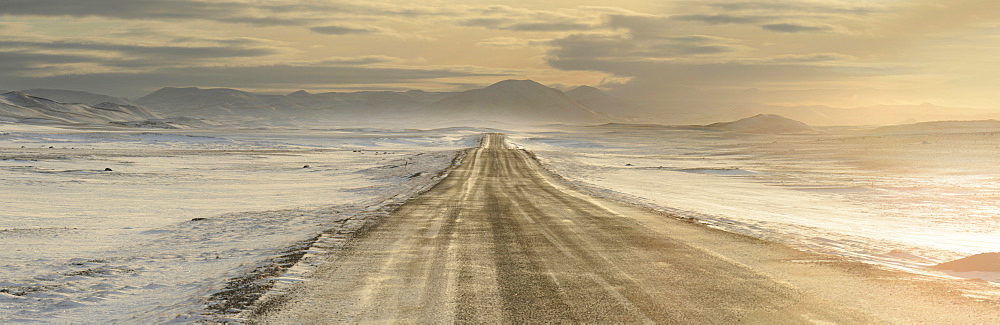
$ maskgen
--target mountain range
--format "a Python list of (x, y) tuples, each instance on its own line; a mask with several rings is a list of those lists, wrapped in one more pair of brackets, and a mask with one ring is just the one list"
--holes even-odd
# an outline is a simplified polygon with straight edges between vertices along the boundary
[(34, 96), (19, 92), (7, 92), (0, 95), (0, 121), (49, 123), (66, 124), (105, 124), (113, 122), (148, 120), (159, 119), (159, 115), (141, 107), (113, 102), (103, 102), (91, 105), (75, 103), (63, 103), (49, 99)]
[[(481, 89), (475, 89), (462, 92), (388, 91), (335, 92), (313, 94), (305, 91), (298, 91), (285, 95), (269, 95), (224, 88), (186, 88), (166, 87), (132, 100), (79, 91), (50, 89), (31, 89), (15, 93), (42, 101), (47, 101), (45, 105), (25, 104), (34, 108), (29, 115), (27, 108), (16, 105), (27, 101), (7, 101), (6, 109), (1, 115), (8, 120), (45, 120), (54, 123), (134, 122), (146, 119), (185, 117), (215, 120), (253, 120), (306, 119), (315, 118), (338, 121), (390, 120), (415, 123), (428, 122), (444, 123), (455, 121), (484, 124), (495, 123), (541, 124), (548, 123), (597, 123), (623, 119), (617, 110), (633, 114), (636, 108), (595, 88), (584, 86), (565, 93), (530, 80), (505, 80)], [(80, 111), (118, 109), (132, 114), (80, 114), (69, 116), (43, 112), (45, 107), (50, 107), (55, 111), (67, 111), (64, 107), (73, 107)]]
[[(660, 107), (651, 109), (643, 104), (616, 97), (598, 88), (581, 86), (565, 92), (528, 80), (505, 80), (483, 88), (460, 92), (392, 91), (371, 91), (314, 93), (299, 91), (284, 95), (262, 94), (227, 88), (166, 87), (139, 98), (127, 99), (79, 91), (51, 89), (28, 89), (16, 93), (39, 101), (47, 100), (46, 105), (32, 104), (22, 107), (8, 100), (0, 112), (0, 119), (11, 121), (45, 121), (59, 123), (136, 122), (164, 117), (187, 121), (194, 119), (217, 121), (259, 122), (273, 125), (286, 121), (296, 125), (309, 123), (335, 125), (384, 122), (399, 125), (448, 125), (549, 124), (553, 123), (596, 124), (611, 122), (685, 124), (731, 120), (763, 113), (783, 116), (813, 125), (888, 125), (952, 119), (979, 119), (1000, 118), (1000, 114), (993, 110), (948, 108), (928, 104), (850, 108), (836, 108), (824, 106), (771, 106), (748, 103), (735, 103), (723, 108), (702, 107), (694, 103), (684, 109)], [(53, 110), (44, 110), (51, 105)]]

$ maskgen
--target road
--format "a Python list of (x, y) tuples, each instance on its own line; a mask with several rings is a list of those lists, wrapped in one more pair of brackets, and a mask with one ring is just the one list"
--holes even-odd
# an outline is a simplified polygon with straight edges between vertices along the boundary
[(646, 209), (590, 197), (570, 188), (545, 170), (524, 150), (505, 148), (501, 134), (489, 134), (446, 179), (429, 191), (409, 201), (371, 231), (358, 236), (346, 250), (336, 254), (283, 303), (257, 314), (253, 321), (287, 323), (371, 322), (446, 323), (460, 322), (517, 323), (532, 322), (759, 323), (907, 323), (914, 322), (995, 323), (1000, 320), (997, 304), (963, 298), (954, 288), (968, 283), (934, 281), (900, 272), (889, 271), (828, 256), (797, 251), (781, 245), (717, 230)]

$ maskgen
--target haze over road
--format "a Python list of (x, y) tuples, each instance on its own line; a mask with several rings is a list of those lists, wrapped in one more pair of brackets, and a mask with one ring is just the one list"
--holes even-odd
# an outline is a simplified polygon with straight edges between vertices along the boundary
[(345, 251), (337, 253), (282, 304), (261, 313), (256, 321), (321, 323), (334, 321), (409, 322), (658, 322), (707, 323), (757, 322), (776, 323), (830, 322), (845, 323), (916, 322), (993, 323), (1000, 321), (996, 306), (960, 297), (953, 283), (945, 285), (908, 274), (882, 270), (828, 256), (797, 251), (781, 245), (716, 230), (648, 210), (591, 197), (569, 188), (547, 172), (524, 150), (505, 148), (501, 134), (488, 134), (478, 148), (469, 151), (462, 164), (433, 189), (409, 201), (371, 231), (357, 237)]

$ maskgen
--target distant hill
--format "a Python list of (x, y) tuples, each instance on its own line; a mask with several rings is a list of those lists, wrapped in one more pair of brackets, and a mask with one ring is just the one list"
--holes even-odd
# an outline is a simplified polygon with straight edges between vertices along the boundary
[(499, 121), (521, 123), (589, 123), (606, 122), (608, 119), (575, 102), (561, 91), (540, 84), (530, 80), (505, 80), (481, 89), (470, 90), (448, 97), (429, 105), (422, 110), (423, 113), (438, 117), (459, 120)]
[(0, 95), (0, 120), (19, 122), (29, 122), (67, 124), (105, 124), (111, 122), (120, 122), (135, 121), (159, 118), (156, 114), (136, 106), (112, 103), (102, 103), (91, 106), (83, 104), (68, 104), (19, 92), (7, 92)]
[(63, 103), (76, 103), (90, 105), (96, 105), (102, 103), (110, 103), (122, 105), (132, 105), (133, 103), (126, 99), (81, 91), (56, 89), (29, 89), (18, 91), (21, 93), (52, 100)]
[(345, 118), (354, 120), (368, 118), (382, 118), (390, 115), (396, 117), (400, 114), (407, 114), (420, 108), (454, 94), (421, 91), (417, 90), (401, 92), (390, 91), (335, 92), (314, 94), (304, 91), (298, 91), (285, 95), (264, 95), (239, 90), (222, 88), (205, 89), (192, 87), (186, 88), (167, 87), (140, 98), (135, 102), (168, 116), (206, 117), (210, 118), (223, 117), (265, 118), (284, 117), (290, 118), (319, 116), (333, 118)]
[(186, 116), (209, 117), (221, 116), (250, 117), (266, 117), (282, 115), (282, 110), (299, 107), (284, 96), (278, 95), (261, 95), (233, 89), (221, 88), (204, 89), (195, 87), (183, 88), (166, 87), (136, 100), (137, 103), (168, 116)]
[(898, 124), (901, 120), (911, 123), (948, 120), (973, 120), (1000, 119), (1000, 110), (947, 107), (928, 104), (914, 105), (880, 105), (864, 107), (831, 107), (819, 105), (811, 106), (772, 106), (744, 103), (729, 105), (727, 109), (717, 110), (709, 108), (702, 110), (708, 121), (715, 121), (731, 119), (758, 114), (774, 114), (801, 121), (810, 125), (854, 125), (858, 126), (867, 125), (875, 126)]
[(639, 121), (643, 120), (643, 116), (649, 116), (648, 111), (640, 105), (610, 95), (600, 89), (583, 85), (566, 92), (565, 95), (575, 102), (599, 114), (605, 115), (614, 118)]
[(962, 133), (985, 132), (1000, 132), (1000, 121), (994, 120), (975, 120), (973, 121), (937, 121), (879, 127), (871, 131), (871, 133), (882, 134), (905, 134), (928, 133)]
[(731, 122), (721, 122), (708, 125), (704, 127), (715, 129), (745, 133), (774, 134), (803, 133), (808, 133), (815, 132), (815, 129), (804, 123), (777, 115), (760, 114), (752, 117), (746, 118)]

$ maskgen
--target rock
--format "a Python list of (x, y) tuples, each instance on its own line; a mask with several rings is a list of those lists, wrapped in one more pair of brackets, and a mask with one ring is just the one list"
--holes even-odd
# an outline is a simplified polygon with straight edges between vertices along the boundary
[(303, 168), (310, 168), (310, 165), (304, 165)]
[(191, 221), (200, 221), (207, 220), (207, 218), (199, 217), (197, 218), (192, 218)]
[(104, 171), (114, 171), (110, 168), (105, 168)]

